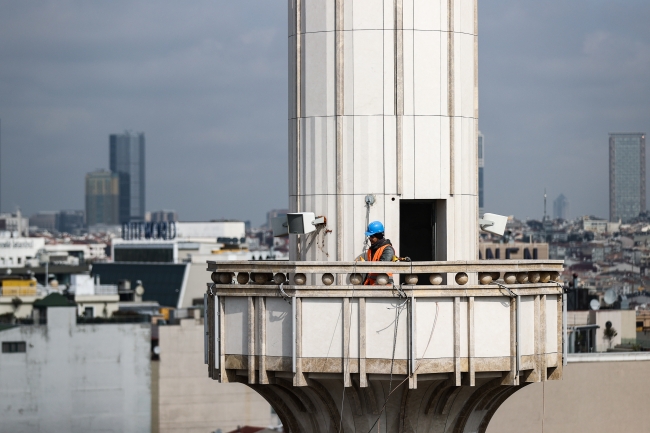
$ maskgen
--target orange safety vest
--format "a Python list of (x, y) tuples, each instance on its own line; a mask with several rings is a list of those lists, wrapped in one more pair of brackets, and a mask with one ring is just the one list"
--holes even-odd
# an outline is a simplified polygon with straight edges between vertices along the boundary
[[(382, 255), (386, 247), (391, 245), (387, 244), (377, 249), (373, 256), (369, 248), (367, 252), (367, 257), (368, 261), (380, 261)], [(376, 285), (376, 276), (379, 274), (373, 273), (369, 273), (363, 285)], [(389, 279), (394, 274), (388, 273)]]

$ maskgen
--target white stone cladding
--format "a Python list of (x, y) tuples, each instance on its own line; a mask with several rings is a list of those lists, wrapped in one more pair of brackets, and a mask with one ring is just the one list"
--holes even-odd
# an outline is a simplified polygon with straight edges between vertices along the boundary
[(477, 1), (471, 0), (289, 0), (289, 200), (291, 212), (307, 211), (326, 216), (328, 230), (302, 236), (299, 249), (295, 234), (292, 240), (291, 258), (303, 260), (353, 260), (362, 251), (366, 220), (365, 195), (374, 193), (377, 202), (370, 208), (370, 220), (384, 221), (387, 236), (399, 252), (399, 199), (428, 199), (445, 200), (444, 210), (436, 217), (446, 230), (446, 248), (441, 248), (439, 260), (474, 260), (478, 258), (478, 160)]

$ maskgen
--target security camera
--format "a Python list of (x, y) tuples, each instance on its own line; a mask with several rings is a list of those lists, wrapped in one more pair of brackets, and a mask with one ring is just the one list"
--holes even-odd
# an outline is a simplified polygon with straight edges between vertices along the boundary
[(508, 217), (489, 213), (485, 213), (482, 219), (479, 219), (479, 225), (480, 229), (486, 232), (494, 234), (499, 236), (503, 236), (505, 229), (507, 223)]
[(273, 237), (285, 236), (289, 234), (307, 234), (315, 231), (317, 225), (326, 223), (325, 217), (316, 217), (313, 212), (302, 212), (298, 213), (289, 213), (284, 217), (272, 218)]

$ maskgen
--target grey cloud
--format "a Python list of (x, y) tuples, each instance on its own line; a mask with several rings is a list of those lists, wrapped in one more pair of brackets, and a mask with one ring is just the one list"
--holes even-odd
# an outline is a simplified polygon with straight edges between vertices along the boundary
[[(287, 74), (286, 3), (273, 0), (226, 2), (201, 1), (183, 2), (125, 1), (97, 2), (54, 0), (43, 2), (1, 2), (0, 7), (0, 115), (2, 122), (2, 210), (20, 205), (27, 214), (44, 209), (83, 208), (84, 173), (108, 165), (108, 134), (128, 129), (145, 132), (147, 140), (147, 209), (176, 208), (185, 220), (227, 217), (246, 218), (260, 224), (267, 208), (287, 206)], [(607, 215), (607, 132), (648, 130), (650, 49), (649, 4), (639, 1), (504, 1), (479, 3), (480, 128), (486, 137), (486, 201), (488, 211), (540, 218), (544, 186), (552, 199), (562, 191), (571, 201), (572, 213)]]

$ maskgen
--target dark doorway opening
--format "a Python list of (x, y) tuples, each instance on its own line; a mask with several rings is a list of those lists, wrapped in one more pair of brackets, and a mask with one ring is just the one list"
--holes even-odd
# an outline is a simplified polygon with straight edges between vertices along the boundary
[[(400, 250), (397, 254), (401, 257), (408, 257), (413, 261), (436, 261), (436, 200), (400, 200)], [(428, 275), (419, 275), (418, 285), (429, 284)]]

